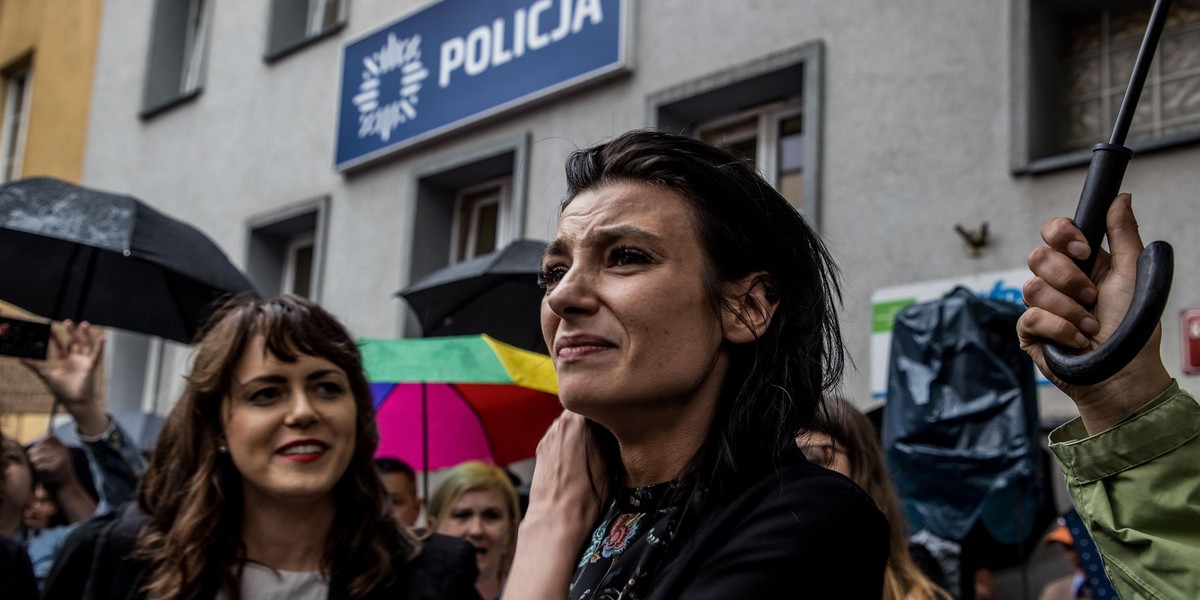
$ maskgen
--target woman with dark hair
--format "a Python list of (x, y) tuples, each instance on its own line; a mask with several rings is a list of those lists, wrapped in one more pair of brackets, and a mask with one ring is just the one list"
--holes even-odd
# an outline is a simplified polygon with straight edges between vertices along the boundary
[(888, 525), (869, 497), (849, 480), (806, 461), (795, 444), (796, 434), (812, 422), (825, 392), (839, 383), (844, 352), (836, 315), (840, 297), (835, 268), (820, 239), (793, 207), (745, 163), (722, 150), (690, 138), (650, 131), (635, 131), (571, 155), (567, 162), (568, 196), (561, 208), (557, 234), (542, 259), (542, 327), (558, 374), (560, 397), (567, 411), (542, 440), (507, 596), (522, 598), (766, 598), (786, 592), (816, 598), (881, 598)]
[(889, 521), (891, 541), (888, 563), (885, 570), (883, 600), (951, 600), (950, 594), (923, 573), (911, 556), (908, 539), (907, 523), (900, 500), (886, 467), (886, 462), (878, 438), (878, 433), (868, 418), (840, 396), (826, 397), (823, 410), (818, 411), (816, 420), (796, 438), (800, 449), (810, 461), (848, 477), (864, 489)]
[[(371, 394), (354, 340), (331, 314), (302, 298), (286, 296), (267, 300), (238, 297), (218, 308), (197, 344), (195, 362), (181, 398), (166, 420), (137, 496), (137, 511), (126, 510), (110, 532), (90, 532), (106, 545), (91, 554), (100, 562), (91, 564), (88, 589), (95, 597), (200, 598), (474, 598), (475, 565), (470, 545), (444, 536), (432, 536), (421, 543), (386, 513), (385, 492), (371, 460), (378, 441)], [(74, 539), (73, 552), (89, 552), (89, 545)]]

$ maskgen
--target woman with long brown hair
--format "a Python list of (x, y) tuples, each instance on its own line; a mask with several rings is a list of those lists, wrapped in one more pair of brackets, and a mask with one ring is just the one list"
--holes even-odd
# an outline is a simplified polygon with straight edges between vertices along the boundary
[[(476, 567), (470, 545), (442, 535), (419, 541), (391, 517), (383, 500), (387, 496), (371, 461), (378, 439), (371, 396), (355, 341), (329, 312), (301, 298), (286, 296), (267, 300), (239, 297), (218, 308), (197, 345), (195, 363), (183, 395), (167, 419), (138, 493), (136, 510), (127, 510), (103, 532), (93, 527), (84, 532), (104, 544), (86, 576), (89, 593), (98, 597), (197, 598), (287, 597), (292, 598), (475, 598)], [(88, 540), (73, 540), (72, 552), (88, 551)]]
[(922, 572), (910, 555), (907, 523), (898, 494), (886, 468), (885, 459), (873, 425), (868, 418), (843, 398), (836, 396), (826, 397), (823, 410), (817, 412), (815, 420), (797, 439), (798, 446), (810, 461), (842, 474), (854, 481), (873, 499), (890, 524), (890, 549), (884, 576), (884, 600), (951, 600), (951, 596)]

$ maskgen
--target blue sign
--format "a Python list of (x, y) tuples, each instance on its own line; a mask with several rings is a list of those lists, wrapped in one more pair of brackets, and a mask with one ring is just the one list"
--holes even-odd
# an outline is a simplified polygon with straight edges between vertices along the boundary
[(526, 103), (626, 69), (626, 0), (444, 0), (347, 43), (343, 51), (335, 166), (340, 171)]

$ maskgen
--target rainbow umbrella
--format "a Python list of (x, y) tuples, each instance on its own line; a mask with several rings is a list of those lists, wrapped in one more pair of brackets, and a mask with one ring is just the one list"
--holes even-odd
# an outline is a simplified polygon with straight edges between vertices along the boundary
[(557, 396), (557, 379), (549, 356), (508, 345), (486, 335), (401, 339), (359, 339), (365, 371), (372, 386), (381, 441), (375, 456), (393, 456), (422, 467), (427, 482), (429, 471), (474, 459), (505, 465), (534, 456), (537, 444), (562, 409)]

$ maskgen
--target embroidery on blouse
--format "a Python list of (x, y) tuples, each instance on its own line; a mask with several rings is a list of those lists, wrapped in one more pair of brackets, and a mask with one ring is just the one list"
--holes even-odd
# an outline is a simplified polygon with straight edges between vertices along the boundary
[(640, 520), (644, 517), (645, 513), (627, 513), (619, 515), (614, 520), (606, 540), (601, 551), (601, 556), (607, 558), (621, 554), (628, 546), (631, 540), (636, 538)]

